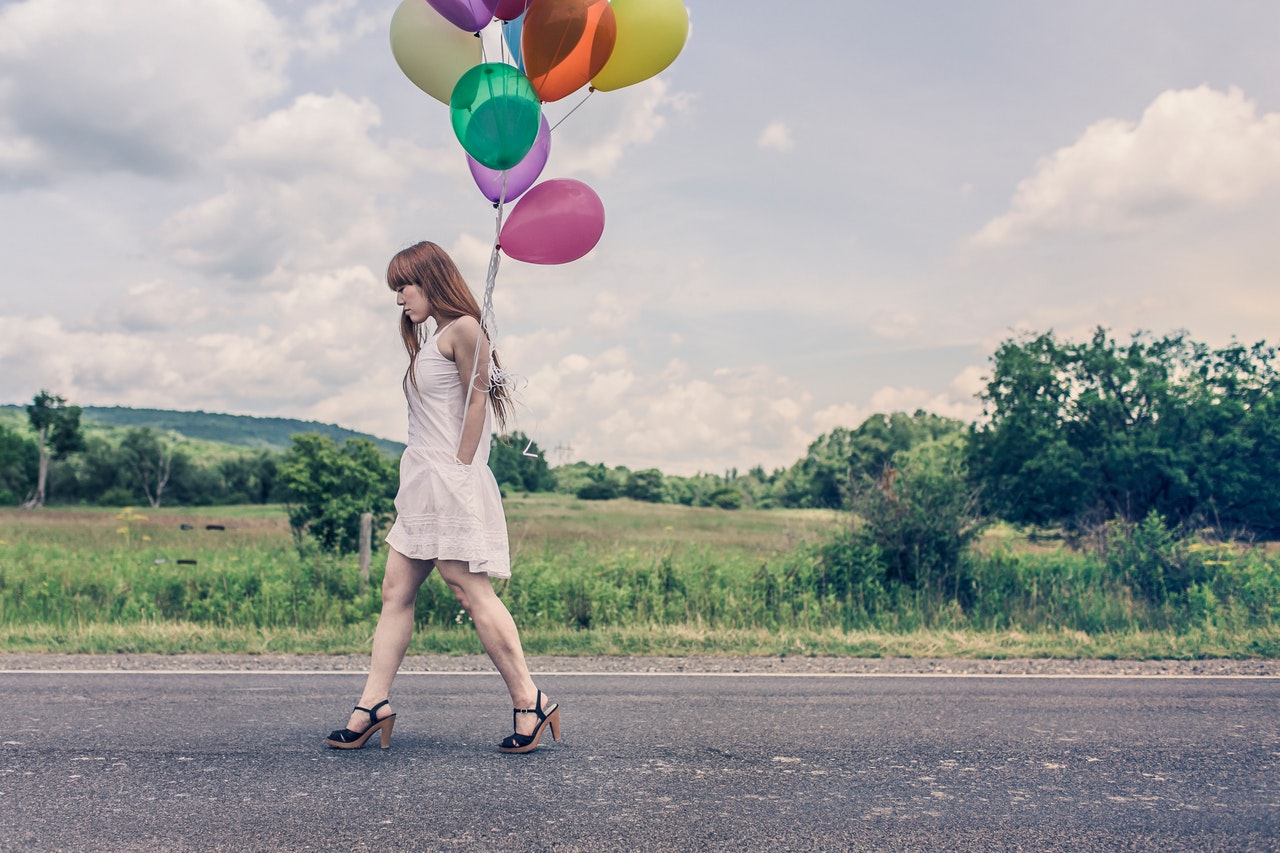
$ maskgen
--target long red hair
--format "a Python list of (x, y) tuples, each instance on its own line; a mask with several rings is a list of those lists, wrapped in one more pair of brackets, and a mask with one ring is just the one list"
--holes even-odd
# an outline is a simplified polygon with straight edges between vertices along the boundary
[[(435, 243), (422, 241), (399, 252), (388, 262), (387, 284), (393, 291), (408, 286), (421, 287), (433, 311), (443, 324), (461, 316), (470, 316), (480, 323), (485, 340), (489, 341), (488, 330), (484, 328), (480, 307), (457, 267), (447, 253)], [(407, 376), (416, 389), (414, 365), (422, 344), (422, 329), (403, 313), (400, 320), (401, 336), (410, 358)], [(512, 403), (505, 382), (489, 380), (488, 395), (500, 430), (504, 430), (511, 414)], [(490, 342), (490, 376), (501, 366)]]

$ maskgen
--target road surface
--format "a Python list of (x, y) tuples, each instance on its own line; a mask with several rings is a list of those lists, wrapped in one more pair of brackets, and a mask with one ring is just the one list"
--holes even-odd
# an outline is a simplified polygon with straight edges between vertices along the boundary
[(979, 851), (1280, 851), (1280, 678), (881, 675), (634, 674), (541, 674), (539, 684), (561, 706), (565, 740), (528, 755), (502, 755), (494, 747), (511, 726), (505, 693), (496, 674), (402, 673), (393, 696), (399, 715), (391, 748), (343, 752), (324, 749), (322, 736), (343, 723), (362, 681), (358, 674), (278, 672), (0, 672), (6, 722), (0, 756), (0, 849), (7, 851), (414, 851), (967, 850)]

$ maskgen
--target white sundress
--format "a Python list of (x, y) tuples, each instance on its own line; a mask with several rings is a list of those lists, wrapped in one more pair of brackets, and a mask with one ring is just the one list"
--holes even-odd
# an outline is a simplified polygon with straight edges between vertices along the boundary
[(401, 458), (399, 488), (395, 501), (397, 518), (385, 541), (398, 552), (412, 558), (466, 561), (471, 572), (502, 578), (511, 576), (507, 527), (498, 485), (488, 465), (493, 417), (487, 404), (484, 427), (472, 465), (462, 464), (456, 457), (465, 404), (466, 387), (460, 378), (456, 364), (440, 352), (437, 340), (448, 324), (427, 338), (413, 365), (417, 387), (406, 377), (404, 388), (408, 406), (408, 445)]

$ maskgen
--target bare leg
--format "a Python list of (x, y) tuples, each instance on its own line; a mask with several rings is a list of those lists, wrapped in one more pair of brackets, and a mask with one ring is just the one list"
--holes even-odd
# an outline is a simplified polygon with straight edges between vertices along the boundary
[[(515, 623), (504, 603), (497, 596), (487, 575), (472, 573), (465, 562), (436, 560), (436, 568), (474, 623), (482, 645), (504, 680), (515, 708), (533, 708), (537, 701), (537, 689), (529, 673)], [(531, 734), (537, 723), (536, 715), (520, 713), (517, 717), (517, 731), (523, 734)]]
[[(390, 548), (382, 590), (382, 609), (374, 635), (370, 671), (359, 702), (359, 707), (370, 708), (387, 698), (393, 681), (406, 653), (414, 625), (414, 611), (417, 592), (432, 570), (432, 561), (409, 558)], [(370, 726), (368, 715), (363, 713), (353, 713), (347, 726), (351, 731), (362, 732)], [(393, 712), (389, 705), (377, 711), (380, 720)]]

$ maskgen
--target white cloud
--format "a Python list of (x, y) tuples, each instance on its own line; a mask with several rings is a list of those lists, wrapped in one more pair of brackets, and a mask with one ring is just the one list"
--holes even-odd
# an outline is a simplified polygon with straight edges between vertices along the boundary
[[(212, 312), (205, 323), (176, 311), (169, 325), (121, 332), (48, 316), (0, 316), (0, 361), (6, 366), (0, 379), (0, 395), (8, 399), (27, 399), (33, 387), (52, 387), (74, 402), (251, 413), (326, 420), (392, 437), (403, 437), (405, 419), (398, 385), (406, 360), (397, 332), (397, 310), (378, 277), (367, 268), (353, 267), (332, 272), (295, 276), (289, 288), (234, 299), (239, 317), (235, 327), (222, 324)], [(145, 308), (122, 306), (118, 309), (128, 319), (136, 309), (147, 320), (173, 302), (160, 285), (148, 284), (135, 289), (136, 299), (155, 303)]]
[(638, 324), (641, 310), (648, 300), (647, 295), (634, 292), (600, 291), (594, 295), (595, 306), (587, 316), (587, 328), (593, 333), (610, 337), (620, 337)]
[(387, 14), (375, 16), (360, 9), (360, 0), (326, 0), (308, 4), (302, 16), (295, 44), (301, 52), (317, 57), (329, 56), (337, 53), (355, 40), (386, 25)]
[(154, 332), (200, 323), (210, 316), (211, 308), (204, 293), (193, 288), (177, 285), (158, 279), (128, 286), (124, 300), (111, 306), (94, 319), (94, 327), (109, 329), (115, 328), (125, 332)]
[(595, 355), (574, 352), (530, 366), (517, 426), (546, 446), (572, 445), (574, 460), (601, 461), (639, 468), (658, 467), (669, 473), (715, 472), (758, 462), (776, 466), (791, 464), (811, 439), (800, 423), (811, 402), (807, 394), (767, 367), (715, 371), (709, 375), (696, 375), (687, 364), (675, 359), (658, 371), (644, 369), (625, 346), (616, 346)]
[(976, 420), (981, 415), (981, 405), (975, 396), (984, 386), (985, 367), (975, 365), (964, 368), (949, 384), (945, 390), (939, 391), (913, 386), (885, 386), (874, 391), (866, 402), (844, 403), (826, 407), (814, 413), (810, 420), (814, 436), (828, 432), (837, 427), (855, 428), (872, 415), (899, 412), (912, 413), (919, 410), (968, 422)]
[[(677, 358), (658, 369), (646, 368), (626, 346), (616, 345), (594, 355), (579, 351), (555, 353), (556, 346), (526, 348), (523, 340), (515, 350), (515, 363), (527, 371), (528, 380), (522, 391), (518, 428), (536, 438), (543, 447), (573, 446), (573, 459), (639, 468), (658, 467), (671, 474), (716, 472), (758, 464), (771, 468), (792, 465), (814, 438), (812, 396), (785, 376), (764, 365), (699, 372)], [(565, 347), (573, 344), (572, 339), (560, 341)]]
[[(601, 98), (597, 92), (584, 104), (577, 115), (564, 117), (564, 124), (553, 131), (551, 153), (545, 175), (587, 174), (602, 177), (610, 176), (627, 150), (652, 142), (665, 125), (668, 112), (682, 112), (690, 108), (693, 98), (688, 94), (671, 91), (668, 82), (659, 78), (650, 79)], [(578, 127), (574, 120), (586, 114), (591, 120)], [(555, 126), (557, 119), (549, 114), (548, 119)], [(589, 134), (581, 133), (583, 128), (589, 129)]]
[(314, 270), (340, 266), (355, 257), (371, 257), (392, 245), (379, 199), (401, 189), (414, 166), (428, 166), (439, 159), (403, 140), (381, 144), (371, 136), (382, 120), (378, 108), (366, 100), (357, 101), (340, 93), (329, 96), (302, 94), (293, 104), (239, 128), (216, 155), (227, 171), (225, 191), (175, 212), (160, 228), (159, 237), (180, 264), (245, 280), (272, 273), (275, 269)]
[[(1016, 44), (994, 69), (1012, 84), (991, 101), (991, 88), (927, 46), (904, 42), (920, 82), (862, 100), (857, 116), (838, 113), (812, 138), (786, 117), (817, 113), (841, 97), (839, 76), (756, 79), (740, 50), (743, 34), (700, 31), (685, 59), (656, 80), (592, 97), (556, 131), (546, 177), (575, 176), (656, 193), (626, 208), (610, 206), (610, 227), (598, 253), (567, 266), (523, 265), (504, 258), (495, 298), (504, 363), (525, 378), (520, 426), (546, 448), (572, 444), (575, 458), (678, 472), (792, 464), (818, 434), (884, 410), (921, 408), (972, 418), (983, 367), (967, 368), (1019, 327), (1081, 336), (1096, 326), (1189, 330), (1200, 340), (1257, 339), (1280, 327), (1274, 283), (1280, 192), (1271, 192), (1277, 119), (1232, 89), (1169, 90), (1186, 72), (1139, 48), (1152, 31), (1107, 31), (1121, 51), (1059, 51), (1060, 34), (1041, 32), (1045, 12), (1027, 10), (1018, 31), (1047, 50), (1059, 80), (1109, 80), (1053, 93), (1018, 73), (1025, 51)], [(483, 286), (495, 215), (472, 186), (446, 110), (403, 78), (386, 48), (387, 7), (361, 0), (0, 0), (0, 204), (7, 227), (0, 315), (0, 393), (22, 401), (43, 385), (84, 404), (127, 404), (311, 417), (403, 438), (402, 352), (383, 272), (391, 253), (423, 236), (445, 244), (477, 293)], [(1207, 43), (1195, 66), (1205, 79), (1242, 80), (1263, 105), (1276, 60), (1258, 26), (1232, 25), (1233, 56)], [(990, 204), (991, 174), (1009, 188), (1026, 181), (983, 234), (992, 246), (1064, 233), (1032, 250), (952, 253), (957, 239), (975, 231), (974, 205)], [(1043, 127), (1072, 115), (1062, 151), (1009, 177), (1009, 152), (1043, 145)], [(779, 44), (781, 69), (809, 70), (798, 43)], [(1091, 126), (1105, 101), (1151, 106)], [(804, 193), (820, 175), (831, 193)], [(1089, 239), (1096, 232), (1126, 234), (1123, 240)], [(548, 107), (564, 116), (578, 97)], [(1186, 36), (1167, 15), (1165, 34)]]
[(1169, 90), (1156, 97), (1137, 123), (1111, 118), (1092, 124), (1075, 143), (1041, 161), (1033, 175), (1019, 183), (1008, 212), (988, 222), (971, 240), (977, 246), (996, 246), (1020, 243), (1039, 234), (1070, 231), (1130, 232), (1193, 207), (1227, 205), (1251, 199), (1267, 185), (1280, 181), (1280, 113), (1257, 114), (1256, 105), (1235, 88), (1223, 93), (1204, 86), (1191, 90)]
[(879, 337), (890, 340), (899, 340), (909, 338), (918, 332), (920, 327), (920, 318), (914, 312), (904, 311), (898, 311), (889, 313), (881, 313), (872, 318), (871, 325), (872, 331)]
[(766, 126), (758, 138), (757, 143), (759, 147), (783, 152), (791, 150), (794, 146), (794, 142), (790, 128), (785, 122), (775, 121)]
[(286, 83), (283, 71), (290, 52), (281, 24), (261, 0), (221, 0), (215, 8), (201, 0), (117, 0), (111, 3), (70, 0), (27, 0), (0, 8), (0, 175), (26, 184), (53, 181), (75, 171), (117, 170), (148, 175), (163, 175), (194, 168), (260, 103), (284, 90)]
[(238, 128), (218, 154), (220, 161), (231, 167), (290, 182), (309, 176), (336, 177), (340, 182), (355, 181), (371, 182), (375, 188), (392, 186), (405, 178), (416, 161), (423, 166), (429, 159), (406, 143), (395, 143), (385, 148), (375, 143), (369, 134), (382, 123), (379, 108), (367, 99), (355, 100), (340, 92), (329, 96), (302, 94), (289, 106)]

